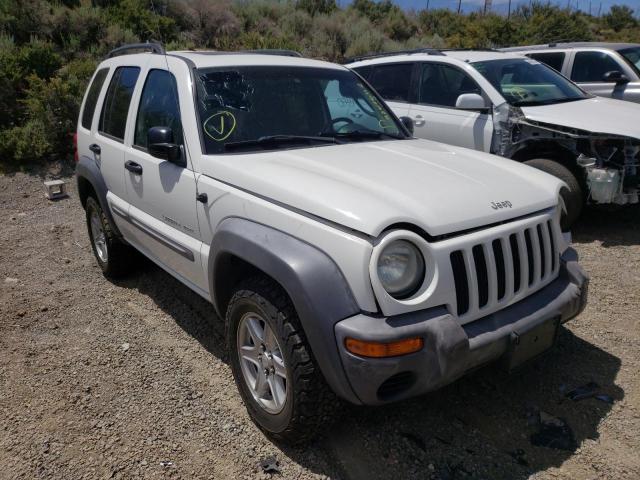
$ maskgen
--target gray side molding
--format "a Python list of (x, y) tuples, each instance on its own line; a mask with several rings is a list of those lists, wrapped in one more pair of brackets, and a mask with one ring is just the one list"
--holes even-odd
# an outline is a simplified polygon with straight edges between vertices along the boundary
[[(76, 179), (78, 186), (78, 190), (81, 196), (84, 188), (81, 182), (85, 180), (89, 182), (96, 193), (97, 199), (109, 222), (112, 229), (118, 237), (123, 238), (115, 223), (111, 211), (107, 202), (107, 194), (108, 190), (103, 177), (97, 165), (94, 160), (86, 156), (81, 156), (76, 167)], [(84, 199), (83, 206), (84, 208)]]
[(237, 257), (270, 276), (284, 288), (293, 302), (316, 360), (327, 382), (338, 396), (355, 403), (360, 403), (352, 390), (344, 372), (335, 338), (334, 327), (336, 322), (361, 312), (343, 275), (331, 258), (313, 246), (278, 230), (242, 218), (229, 218), (222, 221), (213, 238), (208, 265), (210, 288), (213, 303), (222, 318), (234, 279), (232, 257)]

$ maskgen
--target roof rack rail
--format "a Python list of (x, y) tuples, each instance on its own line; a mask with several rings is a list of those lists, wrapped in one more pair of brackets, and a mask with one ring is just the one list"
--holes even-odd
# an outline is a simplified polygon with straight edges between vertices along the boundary
[(111, 50), (107, 56), (107, 58), (111, 58), (119, 56), (124, 55), (135, 53), (140, 53), (140, 51), (147, 51), (155, 54), (159, 54), (163, 55), (166, 53), (164, 48), (161, 43), (153, 42), (143, 43), (127, 44), (117, 48)]
[(269, 55), (283, 56), (296, 57), (302, 57), (303, 55), (299, 52), (293, 50), (281, 49), (252, 49), (248, 50), (241, 50), (240, 53), (260, 54)]
[(455, 52), (460, 51), (458, 52), (471, 51), (479, 51), (492, 52), (496, 52), (500, 51), (494, 48), (445, 48), (440, 50), (443, 52)]
[(344, 63), (348, 63), (368, 59), (375, 58), (398, 55), (407, 54), (421, 54), (436, 55), (443, 55), (441, 50), (433, 48), (419, 48), (417, 49), (405, 50), (385, 52), (373, 53), (368, 54), (349, 58), (345, 59)]

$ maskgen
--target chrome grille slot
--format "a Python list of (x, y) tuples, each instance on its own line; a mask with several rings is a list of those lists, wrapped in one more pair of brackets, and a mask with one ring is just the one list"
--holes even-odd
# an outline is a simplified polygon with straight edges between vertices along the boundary
[(453, 251), (449, 255), (456, 293), (456, 313), (460, 318), (477, 316), (482, 313), (496, 310), (500, 307), (517, 301), (532, 293), (558, 273), (559, 261), (556, 246), (554, 223), (548, 217), (543, 220), (537, 219), (536, 223), (519, 228)]

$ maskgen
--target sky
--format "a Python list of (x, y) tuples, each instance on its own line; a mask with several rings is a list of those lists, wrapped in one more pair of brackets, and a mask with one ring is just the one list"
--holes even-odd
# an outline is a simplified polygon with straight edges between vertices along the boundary
[[(549, 0), (550, 3), (566, 7), (569, 1), (575, 10), (576, 6), (587, 13), (591, 2), (592, 14), (597, 14), (602, 3), (602, 13), (606, 13), (612, 5), (626, 5), (634, 9), (637, 17), (640, 12), (640, 0)], [(429, 8), (444, 8), (457, 9), (458, 4), (458, 0), (391, 0), (395, 3), (405, 9), (424, 9), (429, 1)], [(484, 0), (462, 0), (462, 9), (466, 12), (477, 10), (484, 6)], [(498, 13), (507, 13), (509, 0), (493, 0), (493, 5), (492, 10)], [(529, 4), (529, 0), (511, 0), (512, 10), (519, 5)], [(340, 4), (350, 3), (345, 0), (340, 0)]]

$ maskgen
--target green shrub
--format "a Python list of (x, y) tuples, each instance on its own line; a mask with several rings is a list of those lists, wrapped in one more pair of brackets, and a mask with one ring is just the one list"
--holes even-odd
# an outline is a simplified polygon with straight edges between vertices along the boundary
[(99, 60), (110, 50), (124, 44), (154, 39), (163, 41), (168, 49), (211, 48), (222, 50), (271, 48), (295, 49), (313, 57), (335, 61), (372, 52), (424, 47), (489, 47), (519, 44), (532, 44), (563, 40), (602, 40), (640, 42), (640, 24), (629, 7), (614, 6), (602, 19), (550, 5), (546, 0), (535, 0), (515, 9), (510, 19), (498, 15), (474, 13), (458, 15), (453, 10), (441, 9), (406, 12), (389, 0), (353, 0), (348, 7), (339, 8), (334, 0), (0, 0), (0, 152), (0, 162), (19, 164), (40, 159), (70, 157), (72, 144), (70, 136), (75, 129), (79, 107), (87, 81)]
[(0, 131), (0, 155), (4, 163), (17, 167), (25, 163), (37, 162), (41, 161), (51, 154), (51, 146), (47, 139), (47, 133), (48, 127), (43, 120), (38, 119), (28, 121), (22, 125)]

